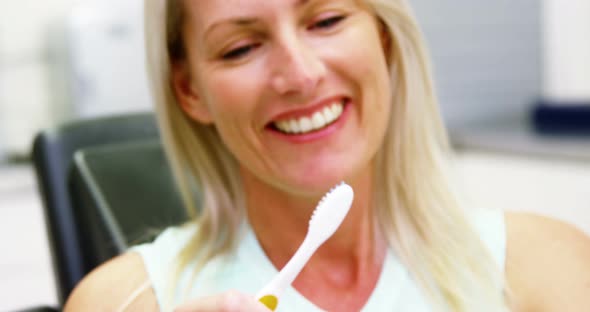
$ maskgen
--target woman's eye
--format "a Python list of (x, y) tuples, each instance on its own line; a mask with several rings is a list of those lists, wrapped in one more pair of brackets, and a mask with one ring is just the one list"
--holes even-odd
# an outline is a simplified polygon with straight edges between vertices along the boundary
[(337, 24), (342, 21), (345, 17), (346, 16), (337, 15), (339, 16), (334, 16), (327, 18), (321, 20), (311, 25), (310, 29), (326, 29), (331, 27)]
[(229, 52), (223, 54), (222, 57), (225, 60), (233, 60), (238, 59), (245, 56), (253, 50), (259, 46), (259, 44), (250, 44), (248, 45), (242, 46), (229, 51)]

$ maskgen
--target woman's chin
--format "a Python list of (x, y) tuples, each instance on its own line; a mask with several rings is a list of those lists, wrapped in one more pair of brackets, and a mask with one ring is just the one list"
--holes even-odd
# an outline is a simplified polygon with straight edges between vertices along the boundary
[(296, 188), (310, 193), (313, 192), (322, 194), (341, 182), (354, 183), (354, 181), (365, 174), (370, 172), (370, 159), (366, 159), (360, 155), (355, 155), (351, 153), (347, 155), (330, 155), (330, 157), (317, 157), (313, 161), (301, 161), (294, 166), (287, 166), (282, 168), (285, 169), (278, 173), (286, 183)]
[(311, 172), (307, 174), (287, 175), (282, 178), (288, 177), (290, 178), (284, 180), (284, 186), (290, 189), (287, 191), (307, 197), (315, 197), (322, 196), (329, 190), (341, 182), (346, 182), (350, 183), (349, 178), (351, 176), (344, 174), (342, 170), (339, 171), (330, 171), (326, 172), (320, 171)]
[(254, 186), (260, 183), (265, 184), (257, 186), (263, 188), (268, 187), (292, 196), (304, 198), (316, 199), (322, 196), (332, 188), (342, 182), (345, 182), (352, 185), (366, 174), (370, 173), (370, 161), (356, 155), (335, 155), (333, 154), (328, 157), (307, 157), (295, 162), (286, 162), (273, 166), (272, 172), (266, 172), (266, 174), (256, 174), (254, 170), (244, 170), (243, 174), (246, 182)]

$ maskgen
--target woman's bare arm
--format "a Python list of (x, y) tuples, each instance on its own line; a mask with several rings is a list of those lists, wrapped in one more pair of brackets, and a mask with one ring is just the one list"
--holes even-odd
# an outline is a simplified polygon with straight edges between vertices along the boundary
[(64, 309), (65, 312), (76, 311), (159, 311), (159, 307), (154, 293), (150, 283), (141, 258), (137, 253), (128, 253), (117, 257), (100, 266), (83, 279), (80, 283), (74, 290), (68, 300)]
[(545, 217), (522, 213), (506, 213), (507, 227), (507, 244), (506, 275), (513, 294), (513, 311), (520, 311), (559, 312), (563, 311), (580, 312), (590, 311), (590, 239), (584, 233), (572, 226), (560, 221)]

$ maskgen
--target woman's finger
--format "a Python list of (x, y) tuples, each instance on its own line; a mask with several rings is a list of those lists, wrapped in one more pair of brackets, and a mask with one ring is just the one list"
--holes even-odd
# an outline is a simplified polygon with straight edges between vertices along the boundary
[(176, 307), (175, 312), (239, 312), (243, 311), (262, 312), (266, 312), (270, 311), (261, 303), (256, 300), (251, 296), (235, 291), (228, 291), (228, 292), (212, 296), (199, 298), (188, 301)]

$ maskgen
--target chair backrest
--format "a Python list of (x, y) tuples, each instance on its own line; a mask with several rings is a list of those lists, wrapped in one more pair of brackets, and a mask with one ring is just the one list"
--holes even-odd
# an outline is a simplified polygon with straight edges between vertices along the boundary
[(179, 224), (187, 220), (187, 216), (176, 188), (159, 140), (141, 141), (89, 148), (76, 151), (70, 182), (70, 189), (72, 196), (72, 202), (77, 208), (74, 215), (79, 231), (86, 268), (91, 269), (105, 261), (125, 251), (129, 246), (149, 240), (167, 226)]
[(74, 208), (71, 203), (67, 188), (67, 176), (73, 160), (74, 152), (85, 147), (102, 145), (158, 137), (158, 130), (152, 114), (148, 113), (137, 114), (115, 117), (107, 117), (70, 123), (51, 130), (44, 131), (36, 136), (33, 146), (32, 158), (43, 203), (53, 265), (56, 278), (58, 299), (61, 306), (73, 288), (87, 271), (83, 264), (78, 232), (73, 214)]

